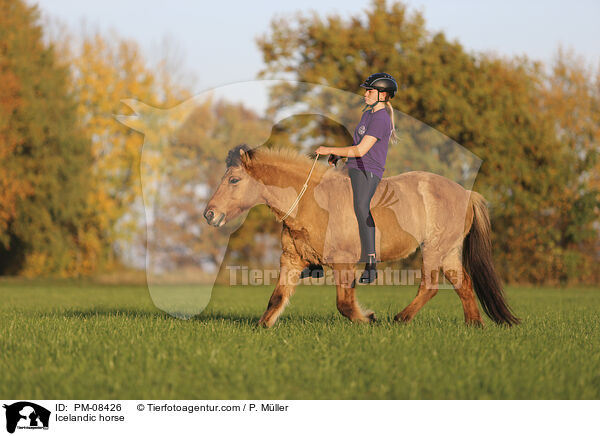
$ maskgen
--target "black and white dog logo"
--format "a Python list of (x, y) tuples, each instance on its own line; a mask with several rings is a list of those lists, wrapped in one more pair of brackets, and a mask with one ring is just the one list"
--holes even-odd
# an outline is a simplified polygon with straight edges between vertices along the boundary
[(34, 403), (22, 401), (3, 406), (6, 410), (6, 428), (9, 433), (14, 433), (16, 428), (23, 429), (48, 429), (50, 416), (50, 411)]

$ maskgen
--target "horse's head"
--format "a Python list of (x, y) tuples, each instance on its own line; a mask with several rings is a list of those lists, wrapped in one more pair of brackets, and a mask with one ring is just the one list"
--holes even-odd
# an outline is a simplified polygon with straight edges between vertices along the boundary
[(229, 151), (226, 162), (227, 168), (217, 189), (208, 202), (203, 215), (209, 224), (219, 228), (226, 223), (257, 204), (261, 203), (264, 186), (261, 182), (252, 177), (247, 171), (247, 167), (256, 152), (246, 145), (242, 144)]

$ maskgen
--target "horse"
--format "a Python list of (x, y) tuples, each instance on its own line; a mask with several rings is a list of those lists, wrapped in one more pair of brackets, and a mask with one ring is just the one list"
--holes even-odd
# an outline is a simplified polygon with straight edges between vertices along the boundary
[[(278, 220), (282, 222), (280, 272), (276, 287), (258, 324), (269, 329), (274, 325), (295, 291), (301, 271), (309, 264), (323, 264), (333, 269), (337, 294), (337, 308), (343, 316), (354, 322), (376, 322), (374, 311), (362, 309), (355, 295), (355, 266), (361, 251), (357, 222), (353, 207), (352, 189), (347, 169), (329, 168), (321, 164), (315, 166), (311, 158), (288, 148), (254, 148), (241, 144), (230, 150), (226, 159), (226, 170), (217, 188), (207, 203), (203, 215), (209, 225), (219, 227), (258, 204), (266, 204)], [(497, 324), (511, 326), (520, 322), (507, 304), (500, 280), (494, 266), (491, 247), (491, 227), (486, 201), (480, 193), (467, 190), (457, 183), (439, 175), (423, 171), (411, 171), (391, 177), (382, 178), (371, 201), (371, 212), (375, 223), (378, 260), (387, 261), (403, 259), (420, 248), (422, 253), (421, 281), (416, 296), (410, 304), (395, 316), (393, 320), (405, 323), (411, 321), (417, 313), (438, 291), (441, 269), (454, 288), (463, 306), (465, 324), (482, 327), (484, 323), (477, 304), (476, 295), (485, 313)], [(297, 205), (295, 201), (312, 166), (314, 170)]]

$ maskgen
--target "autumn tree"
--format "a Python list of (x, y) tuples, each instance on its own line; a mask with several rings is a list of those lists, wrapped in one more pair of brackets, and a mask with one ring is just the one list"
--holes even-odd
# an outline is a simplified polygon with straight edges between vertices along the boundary
[[(11, 115), (24, 106), (21, 94), (21, 83), (12, 65), (12, 61), (9, 57), (7, 38), (9, 29), (0, 20), (0, 81), (1, 85), (0, 90), (0, 242), (6, 249), (10, 242), (9, 224), (15, 218), (18, 200), (22, 200), (32, 192), (31, 186), (22, 173), (19, 154), (16, 147), (23, 143), (24, 139), (17, 129), (18, 121)], [(4, 16), (4, 21), (8, 18)]]
[(557, 52), (544, 86), (542, 98), (543, 111), (554, 121), (551, 128), (564, 148), (562, 155), (567, 159), (570, 176), (563, 188), (564, 198), (554, 199), (553, 208), (558, 216), (556, 230), (559, 235), (558, 244), (564, 251), (560, 273), (564, 281), (596, 283), (600, 280), (600, 272), (597, 266), (600, 253), (600, 243), (598, 235), (600, 226), (600, 70), (594, 75), (594, 70), (586, 66), (583, 59), (577, 57), (572, 51), (568, 52), (561, 48)]
[[(586, 96), (583, 100), (574, 92), (570, 76), (555, 70), (549, 89), (543, 65), (525, 58), (502, 59), (492, 55), (468, 53), (459, 42), (448, 40), (442, 32), (430, 33), (420, 12), (410, 14), (403, 3), (373, 0), (365, 12), (346, 19), (336, 15), (299, 14), (273, 19), (268, 33), (257, 39), (266, 66), (259, 75), (265, 78), (291, 78), (298, 81), (323, 84), (351, 92), (359, 92), (358, 86), (370, 73), (382, 71), (390, 73), (398, 80), (399, 90), (392, 102), (395, 108), (425, 123), (451, 138), (483, 159), (474, 189), (480, 192), (490, 201), (496, 257), (503, 277), (509, 282), (566, 282), (585, 269), (588, 281), (597, 267), (590, 263), (599, 253), (589, 253), (589, 247), (598, 241), (598, 197), (592, 181), (594, 155), (597, 151), (597, 136), (590, 140), (596, 146), (582, 155), (580, 143), (592, 129), (597, 132), (598, 122), (590, 110), (585, 110), (586, 129), (564, 117), (568, 113), (581, 113), (574, 110), (582, 100), (590, 107), (597, 107), (598, 100), (592, 96), (593, 90), (582, 78), (576, 91)], [(286, 85), (273, 94), (272, 110), (294, 103), (307, 87)], [(386, 171), (389, 176), (403, 170), (399, 155), (402, 142), (390, 145)], [(563, 96), (558, 89), (566, 89), (571, 102), (562, 114), (556, 111)], [(451, 164), (457, 156), (446, 156)], [(431, 148), (431, 153), (439, 153), (439, 149)], [(573, 143), (572, 135), (580, 138)], [(345, 103), (332, 101), (332, 105)]]
[(19, 0), (1, 0), (0, 5), (0, 74), (2, 80), (0, 103), (0, 141), (1, 145), (0, 182), (2, 189), (0, 196), (0, 273), (33, 275), (46, 274), (70, 275), (76, 269), (83, 251), (79, 230), (84, 219), (84, 205), (89, 188), (88, 171), (91, 157), (83, 135), (78, 126), (74, 99), (69, 90), (69, 72), (67, 66), (57, 63), (53, 46), (43, 44), (38, 10)]
[(125, 246), (136, 242), (143, 230), (143, 217), (133, 209), (132, 204), (141, 204), (140, 159), (143, 136), (114, 120), (114, 115), (129, 110), (121, 104), (121, 99), (134, 97), (154, 107), (170, 107), (189, 97), (189, 92), (165, 79), (168, 75), (158, 78), (158, 71), (152, 71), (137, 44), (114, 35), (108, 37), (95, 33), (83, 37), (80, 43), (74, 47), (72, 63), (75, 72), (73, 88), (77, 96), (78, 113), (86, 135), (90, 140), (93, 158), (92, 173), (93, 188), (87, 200), (87, 207), (96, 214), (103, 237), (105, 257), (112, 263), (116, 262), (115, 249), (118, 242)]

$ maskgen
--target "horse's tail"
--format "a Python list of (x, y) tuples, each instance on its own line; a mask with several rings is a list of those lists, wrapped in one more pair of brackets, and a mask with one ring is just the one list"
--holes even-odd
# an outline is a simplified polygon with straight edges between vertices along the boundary
[(496, 271), (493, 263), (491, 243), (491, 226), (486, 201), (482, 195), (470, 190), (469, 206), (473, 206), (474, 217), (470, 231), (464, 240), (463, 251), (463, 263), (472, 280), (475, 292), (486, 314), (495, 322), (499, 324), (506, 324), (510, 326), (519, 323), (520, 319), (514, 315), (505, 300), (500, 279)]

